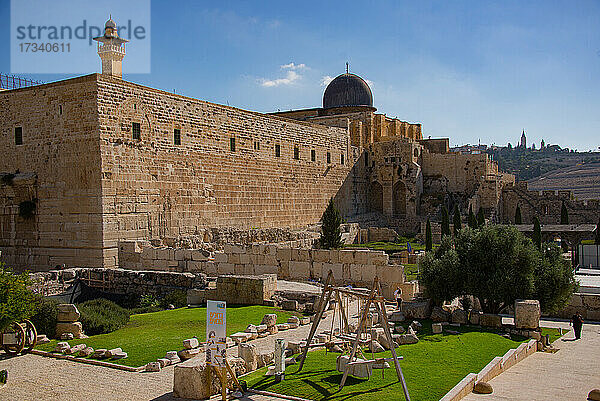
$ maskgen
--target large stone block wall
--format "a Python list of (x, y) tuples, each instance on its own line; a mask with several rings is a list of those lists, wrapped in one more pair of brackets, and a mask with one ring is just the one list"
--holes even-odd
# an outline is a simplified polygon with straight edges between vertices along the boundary
[[(101, 145), (105, 256), (116, 256), (118, 240), (185, 236), (194, 234), (198, 227), (232, 226), (241, 228), (298, 227), (317, 222), (320, 218), (328, 200), (340, 190), (354, 163), (347, 130), (284, 119), (197, 100), (98, 75), (98, 93)], [(132, 122), (141, 123), (141, 140), (132, 139)], [(181, 129), (181, 145), (174, 145), (173, 129)], [(275, 144), (280, 146), (281, 156), (275, 157)], [(294, 159), (294, 147), (299, 148), (299, 160)], [(316, 151), (316, 162), (311, 161), (311, 149)], [(235, 151), (229, 150), (232, 137), (235, 141)], [(339, 206), (344, 209), (344, 200), (338, 197)], [(326, 161), (327, 151), (331, 156), (331, 164)]]
[(225, 245), (224, 250), (211, 253), (202, 250), (144, 247), (129, 241), (120, 242), (119, 262), (121, 268), (136, 270), (167, 270), (183, 272), (201, 272), (212, 276), (225, 275), (237, 275), (256, 276), (266, 274), (276, 274), (279, 279), (302, 280), (324, 280), (330, 270), (333, 272), (335, 284), (371, 287), (375, 275), (380, 279), (386, 297), (391, 297), (396, 287), (401, 285), (410, 295), (417, 290), (406, 287), (403, 265), (389, 264), (389, 256), (384, 251), (354, 250), (326, 250), (299, 248), (278, 245), (256, 244), (251, 246)]
[(562, 203), (564, 203), (568, 211), (570, 224), (597, 224), (600, 213), (600, 200), (575, 200), (571, 191), (529, 191), (526, 182), (520, 182), (513, 185), (507, 185), (502, 192), (500, 212), (501, 221), (505, 223), (514, 223), (515, 212), (518, 205), (521, 210), (522, 220), (524, 224), (532, 224), (534, 217), (538, 217), (541, 224), (560, 224)]
[(600, 322), (600, 294), (575, 293), (571, 295), (571, 297), (566, 307), (550, 316), (569, 319), (576, 313), (580, 313), (585, 320), (595, 321)]
[[(0, 247), (3, 261), (18, 269), (47, 270), (61, 264), (95, 266), (102, 266), (102, 217), (100, 181), (100, 162), (97, 108), (97, 87), (95, 75), (91, 75), (54, 83), (0, 92), (0, 173), (15, 175), (13, 180), (3, 180), (0, 186)], [(23, 219), (19, 214), (19, 204), (23, 201), (35, 201), (36, 209), (32, 219)], [(15, 127), (22, 127), (23, 145), (15, 145)]]

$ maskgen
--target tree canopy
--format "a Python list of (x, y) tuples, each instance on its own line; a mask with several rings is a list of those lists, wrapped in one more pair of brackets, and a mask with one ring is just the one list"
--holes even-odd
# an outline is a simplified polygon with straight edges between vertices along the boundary
[(450, 229), (449, 213), (448, 210), (445, 205), (442, 207), (441, 214), (441, 232), (442, 238), (445, 234), (449, 236), (451, 234)]
[(540, 222), (538, 216), (534, 217), (533, 233), (533, 237), (532, 237), (534, 245), (539, 249), (541, 249), (542, 242), (541, 233), (541, 227)]
[(483, 210), (484, 209), (480, 207), (477, 214), (477, 223), (479, 227), (483, 227), (485, 224), (485, 216)]
[(478, 227), (478, 225), (476, 217), (474, 213), (473, 212), (472, 206), (469, 207), (468, 222), (468, 226), (472, 229), (477, 229)]
[(569, 223), (569, 218), (568, 211), (564, 202), (563, 200), (561, 208), (561, 217), (560, 224), (564, 225), (568, 225)]
[(454, 234), (456, 236), (462, 227), (461, 226), (461, 218), (460, 211), (457, 203), (454, 208), (453, 222)]
[(13, 322), (19, 322), (28, 318), (34, 313), (35, 309), (34, 295), (27, 287), (30, 283), (29, 277), (27, 273), (16, 274), (10, 269), (5, 267), (4, 263), (0, 263), (0, 331), (4, 330), (9, 325)]
[(340, 226), (342, 222), (342, 218), (339, 212), (335, 206), (332, 198), (330, 198), (328, 205), (322, 217), (322, 222), (320, 242), (321, 249), (335, 249), (343, 246)]
[(426, 228), (426, 238), (425, 242), (426, 246), (426, 251), (431, 251), (433, 246), (432, 233), (431, 224), (429, 219), (427, 219)]
[(472, 295), (478, 298), (484, 312), (498, 313), (517, 299), (539, 299), (543, 311), (553, 311), (565, 305), (576, 286), (573, 272), (566, 261), (560, 256), (560, 248), (555, 245), (544, 245), (544, 251), (537, 250), (533, 243), (514, 227), (499, 225), (489, 225), (478, 230), (462, 229), (454, 241), (449, 237), (444, 237), (435, 252), (427, 253), (420, 261), (421, 281), (425, 288), (425, 294), (438, 304), (465, 295)]

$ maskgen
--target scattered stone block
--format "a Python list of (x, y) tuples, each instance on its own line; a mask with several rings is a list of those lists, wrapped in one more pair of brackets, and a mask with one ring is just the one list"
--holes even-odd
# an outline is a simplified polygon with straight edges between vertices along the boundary
[(81, 322), (71, 322), (73, 323), (58, 322), (56, 325), (56, 336), (61, 338), (62, 334), (71, 333), (75, 337), (79, 337), (82, 333), (82, 326)]
[(296, 359), (292, 356), (285, 359), (285, 365), (286, 367), (289, 366), (297, 364), (297, 363)]
[(105, 355), (107, 351), (107, 349), (96, 349), (92, 355), (91, 357), (94, 358), (104, 358)]
[(128, 354), (125, 352), (117, 352), (111, 357), (116, 360), (120, 359), (124, 359), (128, 357)]
[(195, 338), (186, 339), (183, 341), (183, 345), (185, 349), (190, 349), (197, 348), (199, 347), (199, 343), (198, 339), (194, 337)]
[(40, 345), (42, 344), (46, 344), (46, 343), (50, 342), (50, 340), (47, 336), (42, 334), (43, 335), (38, 335), (36, 339), (36, 343)]
[(413, 321), (410, 325), (409, 327), (412, 328), (415, 333), (419, 331), (422, 327), (422, 325), (421, 323), (417, 321)]
[(60, 339), (68, 341), (69, 340), (73, 340), (74, 338), (73, 334), (71, 333), (63, 333), (60, 335)]
[(431, 320), (434, 322), (445, 322), (449, 321), (451, 317), (450, 313), (446, 311), (440, 307), (437, 306), (432, 308), (431, 315)]
[(191, 349), (185, 349), (178, 352), (178, 356), (179, 356), (181, 360), (187, 360), (199, 355), (201, 350), (199, 349), (201, 348), (193, 348)]
[(292, 324), (294, 323), (298, 325), (300, 324), (300, 318), (299, 318), (296, 316), (290, 316), (287, 321), (288, 324)]
[(279, 332), (280, 331), (284, 331), (289, 329), (289, 325), (286, 323), (279, 323), (281, 324), (277, 324), (276, 326)]
[(160, 372), (161, 368), (162, 368), (160, 363), (158, 362), (150, 362), (146, 365), (145, 370), (145, 371), (150, 372)]
[[(245, 332), (250, 333), (258, 333), (258, 331), (257, 326), (253, 325), (254, 324), (249, 324), (245, 330)], [(265, 328), (266, 330), (266, 327)]]
[(388, 320), (391, 322), (404, 322), (406, 318), (405, 317), (404, 313), (400, 311), (394, 311), (390, 316)]
[(480, 325), (480, 319), (482, 312), (480, 311), (471, 310), (469, 313), (469, 323), (472, 325)]
[(541, 314), (540, 304), (538, 300), (516, 300), (514, 308), (514, 324), (517, 329), (537, 329), (539, 326), (539, 322)]
[(502, 327), (502, 318), (500, 315), (483, 313), (480, 317), (480, 325), (487, 327), (499, 328)]
[(441, 334), (443, 330), (441, 323), (433, 323), (432, 326), (432, 330), (433, 334)]
[(403, 326), (399, 325), (396, 325), (394, 329), (396, 333), (400, 334), (404, 334), (406, 330), (405, 329)]
[(384, 352), (385, 350), (383, 346), (376, 340), (371, 340), (368, 346), (369, 352), (376, 353)]
[(270, 353), (261, 354), (257, 356), (258, 362), (258, 366), (259, 368), (270, 365), (274, 360), (274, 352), (270, 352)]
[(275, 324), (274, 326), (270, 326), (268, 327), (266, 332), (271, 335), (273, 334), (277, 334), (278, 332), (279, 331), (277, 326)]
[(176, 351), (168, 351), (166, 354), (165, 358), (169, 360), (172, 363), (170, 364), (175, 364), (181, 362), (181, 360), (178, 355), (178, 352)]
[(55, 352), (65, 353), (65, 352), (71, 348), (68, 342), (58, 342), (55, 348)]
[(588, 395), (588, 400), (591, 401), (600, 401), (600, 389), (594, 389), (590, 391)]
[(262, 325), (255, 326), (257, 330), (258, 334), (259, 333), (267, 331), (268, 327), (268, 326), (264, 324), (260, 324)]
[(461, 309), (457, 309), (452, 312), (451, 318), (451, 322), (454, 323), (463, 324), (467, 324), (468, 320), (468, 317), (467, 312)]
[(431, 312), (431, 305), (429, 300), (425, 301), (421, 301), (403, 302), (402, 307), (402, 311), (407, 319), (429, 319)]
[(160, 365), (161, 368), (163, 368), (171, 364), (171, 361), (169, 359), (165, 358), (161, 358), (157, 359), (157, 361)]
[(262, 338), (266, 337), (270, 334), (269, 331), (266, 331), (258, 333), (258, 338)]
[(242, 332), (239, 332), (235, 333), (230, 336), (233, 341), (237, 344), (243, 343), (247, 341), (252, 337), (251, 333)]
[(58, 307), (58, 312), (57, 321), (60, 322), (70, 323), (77, 322), (80, 317), (80, 313), (77, 308), (74, 304), (60, 304), (56, 307)]
[(281, 304), (281, 306), (283, 310), (292, 311), (297, 311), (298, 309), (298, 301), (294, 300), (284, 300)]
[(258, 362), (259, 364), (258, 357), (256, 347), (254, 344), (238, 344), (238, 356), (244, 360), (247, 372), (250, 372), (258, 369)]
[(78, 353), (86, 348), (86, 344), (81, 344), (73, 346), (71, 348), (65, 351), (65, 355), (66, 354), (72, 355)]
[(275, 314), (265, 314), (262, 319), (261, 324), (263, 324), (267, 326), (268, 327), (272, 327), (276, 325), (277, 321), (277, 315)]
[(481, 381), (476, 383), (474, 387), (473, 392), (477, 394), (491, 394), (493, 393), (493, 389), (491, 385), (490, 384), (486, 382)]
[(88, 357), (94, 353), (94, 349), (91, 347), (85, 347), (84, 349), (80, 350), (78, 356), (81, 357)]
[(114, 358), (114, 356), (118, 353), (122, 352), (122, 350), (119, 346), (118, 348), (110, 349), (106, 351), (104, 356), (107, 358)]

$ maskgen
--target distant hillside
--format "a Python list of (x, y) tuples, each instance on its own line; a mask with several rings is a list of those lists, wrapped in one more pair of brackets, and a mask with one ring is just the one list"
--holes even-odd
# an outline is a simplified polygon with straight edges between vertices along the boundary
[(530, 180), (528, 186), (532, 190), (572, 190), (576, 198), (581, 200), (588, 199), (600, 199), (600, 162), (576, 165), (549, 172), (537, 178)]
[(508, 148), (488, 149), (487, 151), (498, 163), (501, 170), (515, 175), (518, 181), (528, 181), (548, 173), (556, 170), (574, 166), (584, 163), (600, 162), (600, 153), (580, 153), (561, 148), (556, 145), (553, 145), (542, 150), (537, 150), (517, 148)]

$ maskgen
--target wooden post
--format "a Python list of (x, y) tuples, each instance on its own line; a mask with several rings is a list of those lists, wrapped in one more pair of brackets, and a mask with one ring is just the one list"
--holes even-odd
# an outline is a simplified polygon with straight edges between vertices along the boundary
[[(390, 330), (385, 308), (385, 301), (383, 300), (375, 303), (380, 319), (383, 323), (384, 331), (389, 344), (398, 378), (401, 382), (403, 388), (404, 396), (406, 401), (410, 401), (410, 396), (406, 384), (398, 359), (395, 349), (393, 339)], [(381, 286), (378, 281), (377, 284), (380, 295), (382, 295), (382, 291)]]
[(323, 291), (320, 298), (318, 314), (316, 316), (313, 321), (309, 335), (307, 339), (307, 347), (304, 348), (301, 361), (297, 372), (300, 372), (302, 370), (308, 351), (309, 347), (322, 317), (325, 308), (330, 299), (332, 294), (332, 290), (330, 287), (330, 282), (333, 275), (332, 270), (330, 270), (327, 277)]
[[(377, 278), (375, 278), (374, 284), (368, 299), (367, 300), (357, 329), (356, 336), (352, 349), (351, 353), (348, 360), (348, 363), (352, 362), (357, 350), (357, 348), (359, 345), (362, 328), (365, 323), (370, 305), (372, 300), (375, 296), (377, 289), (376, 285), (377, 283)], [(345, 368), (339, 387), (340, 391), (344, 387), (348, 374), (348, 367)]]

